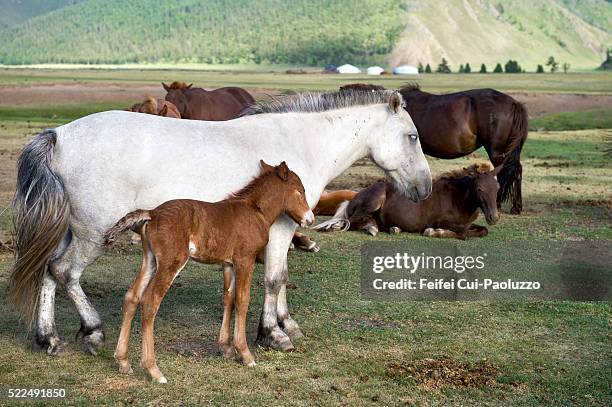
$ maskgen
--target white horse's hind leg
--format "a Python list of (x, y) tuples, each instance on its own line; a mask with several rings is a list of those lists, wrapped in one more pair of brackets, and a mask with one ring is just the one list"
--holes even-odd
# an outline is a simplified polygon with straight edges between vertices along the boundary
[(33, 341), (33, 348), (43, 350), (50, 355), (62, 355), (66, 349), (66, 343), (62, 337), (60, 337), (57, 331), (54, 318), (55, 292), (57, 283), (53, 276), (47, 271), (44, 277), (39, 297), (39, 304), (36, 331)]
[(270, 229), (269, 240), (265, 253), (265, 268), (264, 281), (265, 293), (264, 302), (259, 324), (257, 339), (257, 343), (264, 347), (288, 351), (292, 350), (293, 346), (289, 337), (279, 326), (278, 321), (278, 299), (283, 283), (283, 277), (287, 253), (293, 234), (296, 225), (284, 215), (276, 221)]
[(103, 346), (105, 338), (102, 321), (99, 315), (88, 299), (81, 287), (79, 280), (83, 270), (97, 258), (102, 252), (101, 246), (88, 241), (83, 240), (73, 237), (66, 251), (57, 259), (50, 264), (50, 270), (54, 277), (65, 286), (68, 296), (71, 299), (80, 315), (81, 325), (76, 337), (82, 336), (84, 344), (89, 352), (95, 355), (99, 349)]
[(281, 286), (278, 297), (277, 304), (277, 319), (279, 325), (292, 341), (299, 338), (304, 337), (297, 323), (293, 320), (289, 314), (288, 306), (286, 296), (286, 286), (288, 279), (288, 267), (286, 254), (281, 279)]

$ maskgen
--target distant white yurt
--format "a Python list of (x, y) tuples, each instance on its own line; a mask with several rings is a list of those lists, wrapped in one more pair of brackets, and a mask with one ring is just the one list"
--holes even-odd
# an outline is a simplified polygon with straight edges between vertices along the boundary
[(419, 73), (417, 67), (409, 65), (402, 65), (393, 69), (393, 73), (397, 75), (415, 75)]
[(345, 64), (337, 68), (337, 72), (341, 74), (357, 74), (362, 73), (360, 69), (354, 66), (349, 64)]
[(381, 75), (384, 70), (384, 69), (378, 66), (372, 66), (367, 68), (367, 74), (370, 75)]

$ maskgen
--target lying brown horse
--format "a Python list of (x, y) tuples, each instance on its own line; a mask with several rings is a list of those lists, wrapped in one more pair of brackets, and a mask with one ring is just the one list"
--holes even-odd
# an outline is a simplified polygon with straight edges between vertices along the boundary
[[(494, 166), (503, 165), (498, 177), (500, 186), (498, 205), (508, 200), (512, 203), (511, 212), (519, 214), (522, 210), (522, 194), (521, 190), (522, 170), (520, 155), (528, 133), (528, 114), (523, 105), (508, 95), (492, 89), (477, 89), (442, 95), (423, 92), (417, 84), (410, 84), (399, 89), (406, 103), (405, 107), (416, 125), (424, 153), (437, 158), (450, 159), (465, 156), (483, 146)], [(340, 90), (349, 89), (367, 91), (385, 89), (378, 85), (360, 84), (344, 85)]]
[[(142, 366), (156, 383), (167, 383), (166, 379), (157, 366), (154, 351), (153, 326), (160, 304), (174, 280), (190, 259), (203, 263), (222, 263), (224, 271), (224, 314), (218, 342), (225, 356), (230, 357), (234, 355), (234, 347), (246, 366), (254, 366), (255, 362), (246, 342), (246, 320), (253, 269), (256, 257), (268, 243), (269, 230), (273, 222), (284, 212), (296, 222), (304, 226), (314, 221), (314, 216), (307, 203), (303, 185), (299, 177), (288, 168), (284, 161), (274, 168), (261, 161), (262, 173), (244, 188), (228, 199), (215, 203), (183, 199), (169, 201), (152, 210), (137, 210), (129, 213), (104, 235), (106, 244), (113, 242), (119, 234), (130, 228), (136, 230), (141, 234), (144, 257), (140, 274), (126, 294), (123, 309), (123, 321), (115, 355), (121, 372), (128, 373), (132, 371), (128, 357), (128, 345), (132, 320), (139, 304), (142, 304)], [(234, 306), (236, 310), (233, 348), (230, 343), (230, 321)]]
[(254, 98), (244, 89), (236, 87), (226, 87), (208, 91), (201, 88), (193, 88), (191, 84), (187, 85), (184, 81), (176, 81), (168, 85), (162, 82), (162, 84), (167, 93), (165, 100), (174, 104), (178, 109), (182, 118), (194, 120), (219, 121), (230, 120), (237, 117), (241, 111), (251, 104), (255, 102)]
[(157, 99), (152, 97), (148, 97), (145, 101), (135, 104), (130, 107), (125, 109), (127, 111), (143, 113), (167, 117), (178, 118), (182, 118), (176, 106), (172, 103), (168, 101), (161, 99)]
[(488, 232), (486, 227), (473, 224), (481, 210), (484, 214), (487, 224), (494, 225), (499, 219), (496, 199), (499, 188), (496, 177), (502, 166), (491, 170), (489, 164), (481, 164), (443, 174), (434, 181), (431, 195), (427, 199), (414, 203), (396, 190), (392, 183), (382, 180), (360, 191), (351, 202), (343, 206), (333, 218), (314, 228), (321, 231), (342, 229), (363, 230), (372, 235), (376, 235), (380, 229), (393, 233), (405, 232), (420, 233), (426, 236), (441, 237), (449, 237), (461, 239), (486, 236)]
[(326, 191), (322, 194), (320, 199), (313, 211), (315, 215), (333, 216), (337, 211), (340, 206), (343, 202), (351, 201), (357, 194), (357, 192), (352, 190), (340, 190), (336, 191)]

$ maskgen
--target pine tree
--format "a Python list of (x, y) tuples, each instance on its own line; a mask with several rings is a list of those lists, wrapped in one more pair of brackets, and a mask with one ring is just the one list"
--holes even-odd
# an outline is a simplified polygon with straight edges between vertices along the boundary
[(446, 59), (444, 58), (442, 58), (442, 62), (438, 65), (436, 72), (439, 73), (450, 73), (452, 72), (450, 68)]
[(459, 73), (465, 73), (464, 67), (462, 63), (459, 68), (458, 74)]
[(469, 63), (466, 63), (464, 70), (465, 73), (471, 73), (471, 68)]
[(427, 64), (425, 68), (425, 73), (432, 73), (432, 70), (430, 64)]
[(493, 72), (494, 73), (503, 73), (503, 71), (502, 67), (500, 63), (497, 63), (497, 64)]
[(423, 73), (424, 71), (424, 70), (423, 66), (421, 62), (419, 62), (418, 65), (418, 71), (419, 73)]
[(553, 73), (557, 71), (559, 66), (559, 64), (555, 59), (553, 56), (550, 56), (546, 64), (548, 66), (550, 66), (550, 72)]
[(542, 65), (538, 64), (537, 67), (536, 73), (544, 73), (544, 69)]
[(479, 73), (487, 73), (487, 69), (485, 64), (484, 63), (482, 64), (481, 65)]

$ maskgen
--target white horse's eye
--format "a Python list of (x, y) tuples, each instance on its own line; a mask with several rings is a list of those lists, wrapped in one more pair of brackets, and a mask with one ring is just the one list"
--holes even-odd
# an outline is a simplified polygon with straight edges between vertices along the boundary
[(416, 141), (418, 139), (418, 135), (414, 133), (412, 134), (410, 134), (410, 138), (414, 141)]

